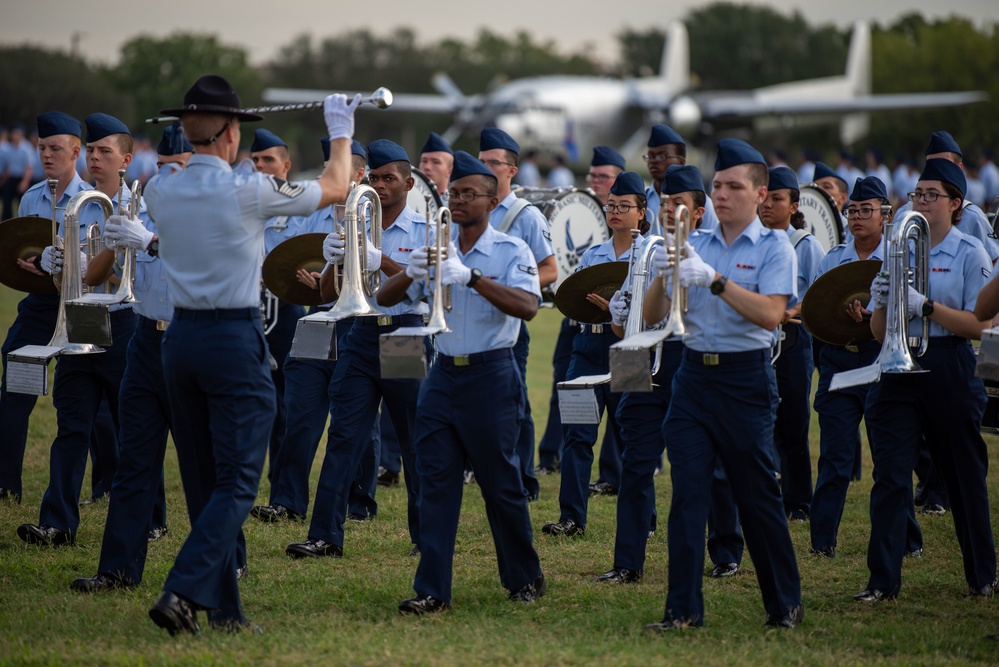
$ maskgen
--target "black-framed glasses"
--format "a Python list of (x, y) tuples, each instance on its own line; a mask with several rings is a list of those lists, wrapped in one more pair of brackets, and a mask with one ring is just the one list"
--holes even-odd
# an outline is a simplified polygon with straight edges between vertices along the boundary
[(613, 176), (607, 174), (587, 173), (587, 178), (592, 181), (601, 181), (610, 180), (614, 178)]
[(846, 212), (848, 218), (857, 218), (861, 220), (867, 220), (871, 218), (876, 209), (871, 207), (863, 207), (859, 208), (853, 207), (847, 207)]
[(602, 211), (609, 213), (615, 212), (628, 213), (633, 209), (637, 209), (641, 207), (636, 205), (626, 204), (607, 204), (602, 207)]
[(917, 191), (908, 193), (907, 197), (910, 201), (915, 202), (921, 199), (928, 203), (932, 203), (941, 197), (949, 199), (955, 198), (948, 195), (930, 191), (931, 192), (925, 192)]
[(483, 160), (482, 161), (483, 164), (490, 168), (497, 168), (503, 165), (512, 167), (516, 165), (511, 163), (493, 159)]
[(456, 200), (464, 202), (471, 202), (477, 197), (492, 197), (496, 195), (493, 193), (479, 193), (468, 191), (459, 192), (452, 190), (448, 190), (446, 194), (449, 200)]
[(672, 160), (678, 160), (683, 159), (682, 156), (670, 154), (643, 154), (642, 159), (648, 163), (661, 162)]

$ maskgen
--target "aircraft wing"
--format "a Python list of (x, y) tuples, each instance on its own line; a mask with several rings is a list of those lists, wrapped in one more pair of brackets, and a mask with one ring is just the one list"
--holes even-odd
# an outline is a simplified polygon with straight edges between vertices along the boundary
[(777, 99), (768, 99), (764, 96), (753, 95), (742, 97), (738, 96), (699, 100), (702, 118), (748, 117), (775, 115), (844, 114), (857, 112), (920, 109), (960, 106), (987, 100), (989, 95), (982, 91), (965, 91), (950, 93), (916, 93), (865, 95), (835, 99), (808, 99), (804, 97)]
[[(399, 111), (450, 114), (459, 111), (463, 105), (457, 104), (455, 100), (441, 95), (431, 94), (393, 93), (393, 102), (390, 108)], [(343, 92), (349, 96), (355, 95), (355, 91), (332, 91), (280, 88), (268, 88), (263, 91), (263, 101), (269, 104), (291, 104), (304, 103), (322, 100), (328, 95), (335, 92)], [(369, 94), (361, 91), (362, 96)]]

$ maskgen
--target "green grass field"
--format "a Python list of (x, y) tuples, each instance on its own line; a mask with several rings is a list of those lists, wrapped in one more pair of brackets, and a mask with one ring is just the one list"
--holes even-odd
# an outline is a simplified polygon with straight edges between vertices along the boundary
[[(250, 518), (246, 525), (250, 570), (241, 587), (247, 616), (265, 628), (264, 635), (229, 635), (205, 630), (200, 636), (171, 638), (146, 617), (188, 529), (174, 450), (168, 449), (166, 467), (171, 535), (151, 546), (143, 583), (137, 589), (83, 597), (67, 588), (72, 578), (95, 574), (107, 504), (84, 508), (76, 547), (53, 550), (24, 545), (14, 533), (20, 522), (35, 522), (48, 477), (48, 448), (56, 432), (51, 397), (43, 397), (33, 414), (24, 470), (24, 504), (0, 504), (0, 664), (136, 665), (141, 664), (359, 664), (521, 664), (534, 665), (783, 664), (995, 664), (999, 659), (999, 642), (985, 637), (999, 630), (999, 600), (964, 600), (965, 586), (951, 516), (921, 518), (927, 555), (905, 563), (903, 592), (897, 602), (863, 606), (850, 598), (867, 584), (866, 552), (871, 465), (867, 455), (863, 481), (851, 486), (835, 561), (808, 557), (808, 524), (793, 524), (790, 529), (798, 553), (806, 615), (804, 624), (792, 631), (764, 630), (762, 605), (748, 553), (742, 575), (729, 580), (704, 580), (706, 615), (704, 628), (651, 637), (642, 626), (662, 618), (667, 572), (665, 521), (670, 497), (669, 474), (656, 478), (661, 529), (650, 541), (644, 579), (636, 585), (610, 586), (595, 583), (595, 577), (612, 566), (615, 514), (614, 498), (593, 498), (585, 539), (557, 542), (540, 534), (541, 524), (558, 518), (558, 476), (542, 478), (542, 498), (531, 505), (536, 544), (549, 585), (548, 595), (532, 606), (509, 603), (498, 581), (495, 554), (477, 487), (467, 487), (458, 539), (452, 612), (428, 618), (402, 617), (395, 611), (399, 601), (410, 596), (415, 560), (408, 557), (404, 488), (379, 489), (379, 516), (372, 522), (348, 525), (344, 559), (293, 561), (284, 554), (286, 544), (306, 538), (305, 525), (264, 525)], [(547, 413), (551, 353), (560, 317), (555, 311), (543, 311), (531, 325), (533, 351), (528, 380), (540, 439)], [(0, 332), (12, 323), (19, 294), (0, 286)], [(998, 517), (999, 477), (990, 473), (993, 517)], [(817, 459), (818, 429), (812, 424), (813, 461)], [(265, 478), (258, 497), (265, 503), (268, 495)], [(997, 454), (996, 438), (988, 437), (991, 454)]]

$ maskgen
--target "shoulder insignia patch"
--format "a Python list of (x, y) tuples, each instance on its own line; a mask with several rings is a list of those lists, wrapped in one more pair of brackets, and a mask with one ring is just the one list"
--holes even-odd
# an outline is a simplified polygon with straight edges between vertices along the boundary
[(531, 275), (538, 275), (538, 270), (536, 266), (528, 265), (518, 264), (518, 269), (523, 272), (527, 273)]
[(304, 192), (304, 186), (302, 185), (282, 180), (270, 174), (267, 178), (268, 178), (274, 188), (275, 191), (289, 198), (294, 198), (300, 195)]
[(991, 276), (991, 272), (986, 268), (982, 267), (982, 273), (985, 278), (989, 278)]

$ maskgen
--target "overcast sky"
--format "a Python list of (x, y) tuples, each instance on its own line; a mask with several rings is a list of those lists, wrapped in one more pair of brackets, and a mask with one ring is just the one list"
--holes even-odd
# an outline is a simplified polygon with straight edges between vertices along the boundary
[[(501, 3), (399, 0), (348, 3), (344, 0), (302, 0), (288, 3), (271, 0), (242, 0), (236, 3), (219, 0), (165, 0), (161, 2), (111, 2), (96, 0), (83, 4), (68, 0), (12, 0), (0, 12), (0, 43), (7, 45), (28, 43), (69, 50), (74, 33), (79, 33), (79, 53), (89, 60), (116, 63), (122, 42), (141, 33), (163, 36), (179, 30), (218, 34), (224, 42), (246, 47), (254, 64), (265, 63), (300, 34), (307, 33), (318, 39), (364, 28), (383, 35), (402, 25), (413, 29), (422, 44), (448, 36), (468, 38), (484, 27), (500, 34), (524, 29), (539, 39), (551, 39), (564, 51), (594, 50), (609, 61), (618, 58), (615, 35), (623, 28), (664, 27), (668, 21), (681, 18), (692, 8), (713, 4), (707, 0), (630, 0), (624, 3), (568, 2), (561, 0), (505, 0)], [(812, 26), (832, 22), (843, 27), (861, 18), (888, 24), (901, 15), (915, 10), (930, 18), (957, 14), (981, 23), (999, 21), (999, 0), (769, 0), (766, 4), (788, 15), (797, 7)], [(599, 7), (607, 7), (611, 10), (600, 14)]]

